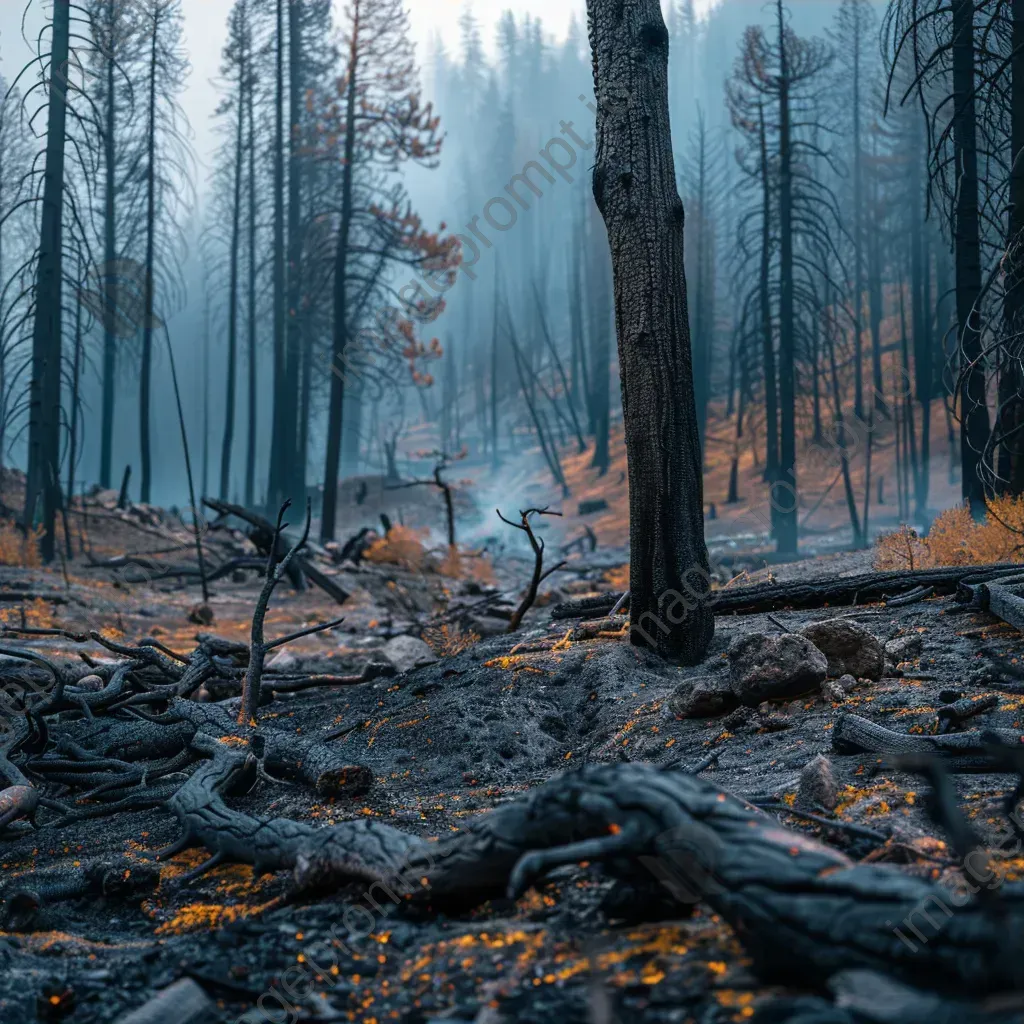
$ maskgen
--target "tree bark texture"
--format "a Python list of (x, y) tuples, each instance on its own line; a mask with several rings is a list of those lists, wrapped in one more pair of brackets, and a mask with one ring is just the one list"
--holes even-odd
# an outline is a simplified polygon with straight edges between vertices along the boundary
[[(606, 223), (612, 258), (625, 437), (629, 465), (632, 621), (644, 628), (632, 632), (633, 643), (647, 646), (646, 632), (659, 652), (693, 664), (703, 660), (714, 633), (714, 617), (705, 597), (709, 561), (703, 533), (703, 479), (694, 394), (683, 255), (684, 210), (677, 191), (668, 108), (668, 36), (658, 0), (588, 0), (587, 9), (597, 103), (597, 148), (593, 184), (596, 203)], [(698, 598), (683, 601), (687, 588)]]

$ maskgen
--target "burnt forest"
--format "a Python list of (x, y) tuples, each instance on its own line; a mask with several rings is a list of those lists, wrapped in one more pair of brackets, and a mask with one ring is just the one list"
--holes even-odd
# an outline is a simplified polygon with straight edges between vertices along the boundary
[(1024, 1021), (1024, 0), (0, 0), (0, 1024), (1011, 1024)]

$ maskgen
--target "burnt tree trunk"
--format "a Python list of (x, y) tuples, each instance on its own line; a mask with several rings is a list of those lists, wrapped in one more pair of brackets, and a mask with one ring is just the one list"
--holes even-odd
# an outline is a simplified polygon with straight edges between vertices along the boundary
[(630, 575), (632, 642), (695, 664), (704, 658), (714, 633), (714, 618), (708, 602), (708, 557), (703, 534), (703, 480), (694, 394), (683, 257), (684, 211), (677, 190), (668, 109), (668, 36), (658, 0), (588, 0), (587, 8), (597, 102), (597, 146), (593, 185), (595, 199), (605, 221), (611, 247), (625, 438), (629, 469), (631, 558)]
[(911, 320), (914, 346), (914, 394), (921, 407), (921, 455), (915, 489), (915, 515), (925, 518), (929, 497), (931, 401), (933, 393), (934, 355), (932, 351), (931, 317), (928, 308), (928, 249), (924, 228), (922, 202), (923, 195), (921, 158), (915, 153), (911, 161), (914, 203), (910, 211), (911, 289)]
[(766, 128), (763, 107), (759, 107), (759, 145), (760, 173), (762, 189), (762, 232), (759, 273), (759, 291), (766, 417), (765, 436), (766, 454), (765, 481), (774, 482), (778, 467), (778, 397), (772, 324), (770, 275), (772, 252), (771, 219), (771, 187)]
[[(247, 293), (247, 432), (244, 496), (246, 507), (253, 507), (255, 499), (255, 478), (257, 415), (257, 273), (256, 168), (257, 158), (255, 137), (254, 98), (254, 79), (250, 68), (246, 83), (245, 106), (248, 123), (247, 141), (248, 213), (247, 233), (248, 237)], [(251, 57), (251, 25), (247, 20), (246, 29), (247, 49)]]
[(999, 382), (1000, 424), (1001, 445), (999, 467), (1002, 489), (1014, 496), (1024, 494), (1024, 378), (1021, 368), (1022, 347), (1019, 340), (1024, 311), (1024, 157), (1021, 152), (1024, 148), (1024, 0), (1012, 0), (1012, 44), (1010, 101), (1011, 119), (1011, 148), (1008, 216), (1003, 307), (1006, 356)]
[(239, 71), (232, 208), (232, 219), (230, 241), (228, 315), (228, 349), (226, 375), (225, 414), (220, 467), (219, 494), (222, 500), (229, 500), (230, 475), (235, 423), (235, 411), (237, 384), (237, 362), (239, 307), (239, 273), (244, 134), (244, 95), (246, 79), (249, 72), (243, 55), (239, 62)]
[(336, 523), (345, 391), (345, 382), (340, 371), (345, 365), (345, 357), (348, 340), (348, 257), (353, 215), (353, 166), (356, 138), (356, 94), (359, 74), (360, 12), (358, 3), (354, 8), (350, 49), (347, 65), (344, 154), (341, 187), (340, 221), (336, 242), (332, 304), (333, 308), (332, 351), (333, 366), (338, 372), (331, 372), (327, 449), (324, 476), (324, 491), (321, 521), (321, 542), (326, 543), (334, 538)]
[(301, 111), (306, 99), (302, 28), (303, 0), (290, 0), (288, 7), (288, 126), (287, 216), (286, 327), (286, 384), (288, 397), (283, 416), (285, 436), (281, 454), (288, 464), (282, 467), (282, 479), (286, 496), (297, 502), (304, 501), (306, 492), (306, 460), (300, 448), (300, 398), (304, 326), (303, 322), (302, 265), (302, 209), (303, 171)]
[(158, 71), (158, 44), (160, 27), (159, 8), (154, 8), (152, 20), (148, 77), (146, 203), (146, 215), (144, 285), (144, 317), (142, 337), (139, 410), (141, 479), (140, 484), (140, 502), (147, 503), (151, 500), (152, 475), (151, 426), (151, 407), (155, 288), (156, 175), (156, 102)]
[(984, 484), (980, 472), (990, 433), (984, 367), (981, 360), (982, 346), (980, 318), (978, 308), (982, 287), (978, 198), (979, 193), (975, 99), (976, 82), (973, 0), (952, 0), (953, 40), (952, 46), (955, 166), (959, 168), (955, 220), (956, 313), (962, 360), (960, 394), (962, 494), (976, 518), (984, 517), (986, 510)]
[(793, 233), (794, 197), (791, 110), (791, 78), (783, 20), (782, 3), (778, 7), (778, 23), (780, 70), (778, 82), (779, 100), (779, 229), (780, 233), (779, 368), (780, 441), (778, 473), (771, 489), (777, 551), (784, 553), (796, 553), (798, 548), (798, 504), (796, 470), (796, 324)]
[[(267, 500), (268, 508), (279, 506), (284, 499), (284, 461), (290, 457), (286, 447), (288, 397), (286, 391), (287, 358), (285, 304), (286, 300), (285, 229), (285, 175), (283, 143), (284, 63), (284, 0), (277, 0), (276, 9), (274, 118), (272, 155), (273, 223), (273, 391), (272, 430)], [(328, 516), (326, 493), (324, 517)], [(322, 539), (333, 539), (325, 534)]]
[(117, 362), (117, 287), (114, 265), (117, 258), (117, 156), (115, 148), (117, 122), (116, 79), (116, 62), (113, 56), (115, 34), (118, 30), (115, 0), (107, 0), (104, 11), (105, 42), (110, 53), (104, 56), (104, 87), (102, 123), (104, 186), (103, 233), (104, 266), (100, 278), (104, 305), (101, 433), (100, 438), (100, 486), (109, 490), (112, 480), (112, 454)]

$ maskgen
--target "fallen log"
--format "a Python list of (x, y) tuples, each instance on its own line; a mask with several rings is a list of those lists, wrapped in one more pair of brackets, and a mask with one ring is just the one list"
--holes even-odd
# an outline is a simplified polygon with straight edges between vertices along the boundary
[(216, 1003), (208, 997), (200, 985), (190, 978), (183, 978), (158, 993), (143, 1006), (127, 1014), (117, 1018), (115, 1024), (203, 1024), (210, 1019), (217, 1008)]
[[(923, 598), (925, 589), (944, 595), (958, 593), (961, 600), (981, 600), (974, 596), (977, 586), (986, 585), (986, 594), (991, 594), (993, 587), (989, 581), (994, 581), (1021, 567), (1006, 563), (989, 566), (963, 566), (907, 571), (867, 573), (849, 577), (824, 577), (800, 581), (768, 583), (716, 590), (711, 593), (710, 600), (716, 615), (769, 613), (789, 609), (810, 609), (828, 606), (866, 604), (903, 593), (915, 592), (915, 598)], [(610, 614), (621, 594), (610, 592), (601, 595), (565, 602), (552, 607), (552, 619), (605, 617)], [(1018, 613), (1024, 630), (1024, 598), (1015, 598), (1014, 608)], [(1005, 592), (996, 587), (997, 607), (999, 598)]]
[[(273, 546), (274, 561), (283, 560), (293, 542), (286, 531), (278, 532), (274, 524), (265, 518), (241, 506), (211, 498), (204, 498), (202, 503), (223, 517), (233, 516), (242, 520), (251, 526), (247, 536), (262, 554), (269, 555)], [(307, 559), (298, 554), (287, 567), (287, 575), (294, 589), (302, 592), (307, 589), (307, 579), (341, 605), (351, 595), (333, 579), (321, 571)]]
[(734, 928), (762, 976), (820, 986), (838, 972), (855, 968), (873, 970), (932, 988), (939, 982), (978, 995), (1017, 985), (1024, 922), (1024, 885), (1005, 883), (998, 904), (956, 892), (888, 865), (856, 864), (843, 853), (781, 826), (777, 819), (697, 776), (640, 763), (592, 765), (554, 778), (509, 803), (477, 817), (461, 832), (433, 844), (371, 817), (320, 828), (288, 819), (261, 820), (229, 808), (223, 797), (253, 772), (254, 754), (198, 735), (193, 747), (209, 758), (169, 803), (183, 827), (182, 838), (168, 853), (196, 843), (212, 852), (208, 867), (232, 858), (256, 865), (257, 871), (291, 867), (298, 890), (330, 891), (355, 880), (379, 884), (394, 903), (438, 909), (477, 904), (495, 897), (515, 898), (554, 869), (588, 860), (632, 879), (650, 873), (663, 883), (662, 910), (666, 918), (679, 915), (681, 905), (704, 902)]
[(975, 580), (963, 583), (964, 597), (969, 597), (971, 607), (995, 615), (1005, 623), (1020, 631), (1024, 631), (1024, 599), (1021, 595), (1024, 590), (1024, 574), (1020, 573), (1018, 565), (1016, 574), (1001, 574), (997, 579)]
[(867, 573), (849, 577), (822, 577), (804, 581), (780, 582), (713, 591), (711, 598), (716, 614), (750, 614), (792, 609), (808, 609), (828, 606), (865, 604), (910, 591), (933, 587), (936, 594), (950, 595), (957, 592), (961, 586), (994, 579), (1021, 567), (1005, 564), (989, 566), (960, 566), (908, 571)]
[(847, 713), (839, 716), (832, 732), (832, 746), (837, 753), (846, 754), (868, 753), (893, 758), (925, 753), (942, 754), (944, 763), (950, 771), (961, 773), (997, 771), (991, 752), (991, 744), (996, 741), (1014, 747), (1020, 747), (1024, 737), (1018, 731), (1002, 729), (990, 729), (938, 735), (899, 733), (854, 714)]
[(551, 616), (553, 620), (558, 620), (576, 618), (584, 619), (608, 617), (614, 607), (621, 596), (621, 592), (607, 592), (596, 596), (572, 600), (554, 605), (551, 610)]

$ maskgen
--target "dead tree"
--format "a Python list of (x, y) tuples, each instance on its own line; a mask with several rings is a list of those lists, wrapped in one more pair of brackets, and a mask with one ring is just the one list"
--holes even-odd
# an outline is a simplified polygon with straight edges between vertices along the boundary
[(529, 587), (520, 604), (513, 614), (508, 627), (508, 633), (516, 632), (520, 627), (523, 617), (536, 601), (539, 585), (546, 579), (565, 565), (564, 560), (545, 572), (543, 567), (545, 544), (543, 540), (535, 535), (529, 518), (534, 515), (562, 515), (545, 509), (520, 510), (520, 523), (513, 522), (504, 517), (500, 510), (496, 510), (497, 515), (505, 523), (525, 533), (529, 541), (535, 557), (534, 567)]
[(447, 542), (449, 549), (454, 549), (456, 545), (456, 536), (453, 494), (451, 485), (443, 479), (442, 474), (445, 470), (451, 457), (445, 453), (438, 451), (432, 453), (438, 460), (433, 469), (432, 480), (416, 480), (386, 487), (385, 490), (397, 490), (420, 486), (435, 486), (440, 490), (445, 504), (447, 529)]
[[(668, 36), (658, 0), (588, 0), (587, 7), (598, 109), (594, 195), (607, 227), (613, 263), (617, 333), (630, 490), (631, 594), (633, 622), (656, 622), (655, 643), (660, 653), (694, 664), (704, 659), (715, 628), (706, 593), (679, 613), (679, 593), (694, 589), (686, 576), (696, 574), (707, 580), (709, 565), (703, 530), (703, 473), (695, 402), (683, 256), (683, 208), (677, 189), (668, 110)], [(633, 643), (646, 643), (638, 630), (632, 633)]]

